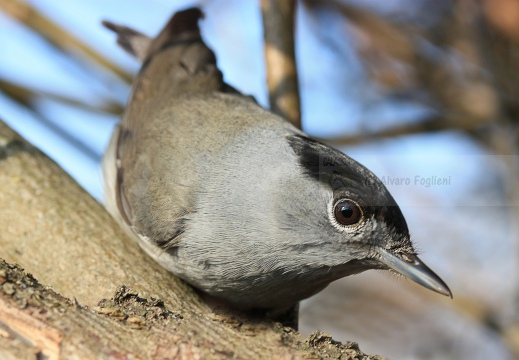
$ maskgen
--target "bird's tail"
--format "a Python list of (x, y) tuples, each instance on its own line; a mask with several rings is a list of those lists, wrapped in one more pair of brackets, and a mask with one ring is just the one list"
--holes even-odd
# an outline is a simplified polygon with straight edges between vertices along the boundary
[(199, 8), (191, 8), (176, 13), (157, 36), (153, 38), (148, 37), (132, 29), (107, 22), (102, 23), (107, 27), (118, 34), (118, 42), (125, 50), (139, 59), (143, 62), (140, 72), (133, 84), (132, 112), (137, 104), (144, 103), (137, 106), (138, 110), (147, 106), (157, 107), (156, 103), (152, 105), (148, 99), (155, 98), (157, 102), (166, 99), (171, 99), (183, 94), (218, 91), (230, 92), (235, 90), (224, 84), (222, 74), (217, 68), (215, 55), (202, 41), (198, 24), (198, 20), (204, 16)]
[(107, 28), (113, 31), (118, 35), (117, 42), (124, 50), (138, 59), (144, 61), (157, 52), (175, 42), (183, 41), (189, 41), (200, 40), (200, 31), (198, 25), (198, 20), (203, 17), (202, 11), (197, 8), (192, 8), (175, 13), (174, 15), (159, 34), (155, 38), (151, 38), (137, 31), (125, 26), (118, 25), (108, 21), (103, 21), (102, 24)]

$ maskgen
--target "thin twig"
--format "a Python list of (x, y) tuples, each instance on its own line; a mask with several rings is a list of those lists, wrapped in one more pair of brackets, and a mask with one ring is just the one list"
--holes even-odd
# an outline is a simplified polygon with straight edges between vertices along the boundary
[(36, 99), (40, 98), (57, 101), (61, 103), (90, 111), (119, 115), (123, 112), (123, 105), (109, 100), (103, 100), (97, 104), (89, 104), (79, 100), (62, 95), (44, 91), (37, 90), (22, 86), (0, 78), (0, 91), (4, 92), (9, 97), (21, 104), (28, 106)]
[(129, 84), (133, 76), (121, 70), (122, 69), (77, 38), (72, 35), (66, 30), (58, 26), (52, 21), (30, 5), (19, 0), (2, 0), (0, 3), (0, 10), (32, 29), (58, 48), (65, 52), (70, 54), (78, 50), (85, 54), (98, 64), (118, 76)]
[(89, 144), (82, 139), (68, 132), (42, 113), (28, 97), (25, 97), (22, 90), (13, 96), (8, 96), (11, 100), (20, 105), (26, 110), (48, 129), (70, 144), (74, 144), (74, 147), (94, 161), (100, 161), (100, 155), (95, 152)]
[(296, 63), (295, 58), (294, 35), (296, 0), (261, 0), (264, 30), (265, 46), (265, 55), (267, 71), (267, 81), (269, 92), (271, 111), (282, 116), (292, 122), (296, 127), (301, 128), (299, 88)]
[(488, 123), (482, 122), (468, 122), (461, 118), (459, 119), (437, 115), (416, 123), (400, 125), (374, 132), (369, 133), (346, 136), (320, 138), (316, 138), (326, 143), (336, 146), (342, 146), (351, 145), (381, 139), (393, 138), (401, 136), (452, 130), (463, 130), (467, 131), (474, 130), (483, 126)]

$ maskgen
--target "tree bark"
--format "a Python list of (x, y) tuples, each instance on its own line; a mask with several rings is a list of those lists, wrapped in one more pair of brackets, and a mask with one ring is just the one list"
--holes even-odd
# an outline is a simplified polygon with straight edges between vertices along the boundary
[[(141, 358), (148, 359), (277, 358), (281, 359), (314, 358), (367, 359), (355, 343), (341, 344), (333, 341), (330, 336), (316, 332), (303, 341), (297, 332), (273, 322), (226, 310), (212, 310), (191, 287), (168, 272), (144, 254), (136, 244), (123, 233), (102, 207), (53, 162), (0, 122), (0, 257), (8, 262), (0, 261), (0, 359), (34, 359), (43, 356), (53, 359), (77, 357), (82, 359)], [(29, 275), (11, 263), (18, 263), (34, 276)], [(41, 286), (37, 281), (53, 287)]]

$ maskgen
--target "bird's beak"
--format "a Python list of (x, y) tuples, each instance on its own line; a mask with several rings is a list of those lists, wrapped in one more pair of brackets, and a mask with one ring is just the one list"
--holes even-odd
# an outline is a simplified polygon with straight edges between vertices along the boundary
[(415, 255), (406, 255), (410, 260), (410, 262), (406, 261), (382, 248), (377, 248), (378, 260), (382, 263), (398, 273), (435, 292), (448, 296), (452, 298), (452, 294), (450, 290), (443, 280), (428, 267)]

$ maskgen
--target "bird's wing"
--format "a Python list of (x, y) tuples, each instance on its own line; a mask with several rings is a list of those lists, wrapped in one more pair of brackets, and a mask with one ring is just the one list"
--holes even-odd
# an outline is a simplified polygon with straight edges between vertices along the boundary
[[(202, 13), (199, 9), (193, 8), (175, 14), (158, 36), (152, 39), (126, 27), (107, 23), (104, 24), (118, 33), (118, 41), (124, 49), (143, 61), (142, 67), (133, 84), (132, 93), (117, 133), (113, 135), (111, 157), (116, 169), (111, 181), (114, 186), (113, 201), (117, 207), (122, 221), (140, 236), (163, 248), (170, 248), (180, 241), (190, 214), (193, 210), (193, 183), (185, 180), (196, 178), (190, 151), (193, 146), (187, 143), (184, 138), (194, 124), (188, 124), (197, 108), (183, 106), (185, 97), (192, 98), (216, 92), (232, 92), (233, 90), (224, 83), (213, 53), (202, 41), (198, 25)], [(193, 135), (190, 140), (197, 141)], [(208, 117), (208, 113), (201, 116)]]

